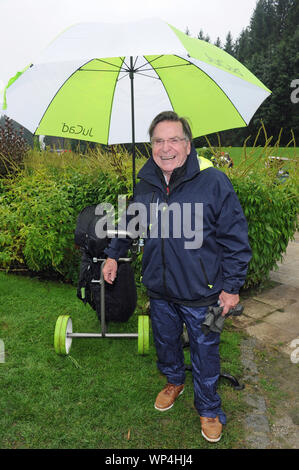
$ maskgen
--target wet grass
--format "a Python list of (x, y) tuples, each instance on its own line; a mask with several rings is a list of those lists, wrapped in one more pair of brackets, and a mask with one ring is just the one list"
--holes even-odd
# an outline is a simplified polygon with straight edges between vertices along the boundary
[[(165, 381), (156, 368), (156, 356), (151, 332), (149, 354), (145, 356), (137, 355), (137, 339), (74, 339), (69, 356), (60, 356), (55, 353), (53, 343), (54, 328), (58, 315), (71, 314), (75, 332), (98, 332), (100, 328), (94, 311), (77, 299), (75, 286), (9, 274), (0, 273), (0, 336), (5, 346), (5, 362), (0, 363), (1, 394), (0, 399), (0, 448), (5, 449), (177, 449), (242, 448), (242, 419), (244, 412), (242, 392), (236, 391), (225, 381), (220, 380), (219, 391), (228, 420), (223, 437), (218, 444), (209, 444), (201, 437), (199, 417), (193, 405), (192, 375), (188, 371), (185, 392), (173, 408), (166, 413), (155, 411), (153, 404), (156, 395), (164, 385)], [(241, 335), (229, 330), (229, 323), (222, 335), (221, 352), (223, 369), (240, 377), (242, 372), (239, 347)], [(135, 313), (126, 324), (109, 324), (109, 332), (137, 332), (137, 317)], [(186, 349), (186, 362), (189, 353)]]

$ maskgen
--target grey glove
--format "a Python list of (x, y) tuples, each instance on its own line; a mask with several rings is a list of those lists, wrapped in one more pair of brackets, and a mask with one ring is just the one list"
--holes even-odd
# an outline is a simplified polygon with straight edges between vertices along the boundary
[(237, 306), (229, 310), (229, 312), (224, 316), (222, 316), (223, 307), (209, 307), (204, 321), (202, 324), (202, 332), (206, 335), (211, 331), (215, 332), (220, 334), (222, 331), (224, 326), (225, 318), (231, 315), (233, 316), (237, 316), (241, 315), (244, 309), (242, 305), (238, 304)]

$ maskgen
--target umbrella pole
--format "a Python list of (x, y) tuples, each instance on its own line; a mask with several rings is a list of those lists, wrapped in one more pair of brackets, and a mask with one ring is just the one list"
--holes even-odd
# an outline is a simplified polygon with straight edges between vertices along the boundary
[(135, 125), (134, 104), (134, 73), (133, 62), (133, 58), (134, 57), (130, 56), (130, 75), (129, 73), (131, 84), (131, 110), (132, 130), (132, 168), (133, 186), (133, 190), (134, 192), (135, 184), (135, 159), (136, 155), (135, 146)]

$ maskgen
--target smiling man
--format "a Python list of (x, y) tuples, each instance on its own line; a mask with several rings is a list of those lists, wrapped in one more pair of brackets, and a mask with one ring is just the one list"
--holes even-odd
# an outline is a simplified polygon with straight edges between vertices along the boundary
[(154, 122), (149, 131), (151, 137), (153, 158), (155, 162), (161, 169), (168, 183), (172, 173), (177, 167), (181, 167), (185, 162), (191, 150), (191, 142), (189, 134), (189, 130), (184, 121), (183, 121), (186, 128), (184, 133), (183, 124), (179, 121), (161, 121), (156, 126)]
[[(201, 327), (209, 306), (213, 306), (220, 302), (224, 315), (239, 303), (239, 291), (244, 283), (251, 254), (246, 220), (237, 197), (229, 180), (224, 173), (213, 167), (204, 168), (192, 144), (192, 134), (188, 121), (170, 110), (157, 115), (149, 129), (152, 146), (152, 156), (138, 173), (140, 181), (135, 188), (134, 201), (145, 205), (149, 213), (152, 204), (163, 202), (169, 205), (174, 203), (183, 212), (187, 205), (189, 209), (199, 203), (203, 205), (203, 233), (201, 247), (186, 248), (186, 238), (182, 231), (180, 237), (174, 236), (176, 226), (169, 230), (169, 238), (146, 236), (142, 264), (143, 282), (147, 288), (150, 299), (152, 329), (158, 358), (157, 366), (168, 382), (156, 398), (155, 409), (162, 412), (169, 410), (184, 390), (185, 374), (184, 357), (181, 339), (184, 323), (187, 328), (190, 346), (194, 391), (194, 403), (200, 417), (202, 436), (210, 442), (218, 442), (222, 434), (222, 425), (226, 423), (226, 417), (221, 407), (221, 400), (216, 390), (220, 371), (219, 343), (220, 335), (211, 331), (208, 335), (204, 334)], [(103, 270), (105, 280), (112, 284), (117, 274), (117, 260), (128, 250), (129, 240), (115, 238), (106, 251), (108, 257)]]

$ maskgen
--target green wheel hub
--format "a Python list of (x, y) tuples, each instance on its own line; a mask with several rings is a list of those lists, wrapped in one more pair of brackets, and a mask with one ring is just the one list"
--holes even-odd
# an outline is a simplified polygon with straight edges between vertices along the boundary
[(148, 354), (149, 350), (149, 316), (145, 315), (140, 315), (138, 318), (138, 354), (144, 355)]
[(55, 328), (54, 337), (54, 344), (55, 352), (60, 355), (68, 355), (71, 347), (72, 338), (68, 337), (68, 333), (72, 333), (72, 321), (70, 315), (62, 315), (58, 317)]

